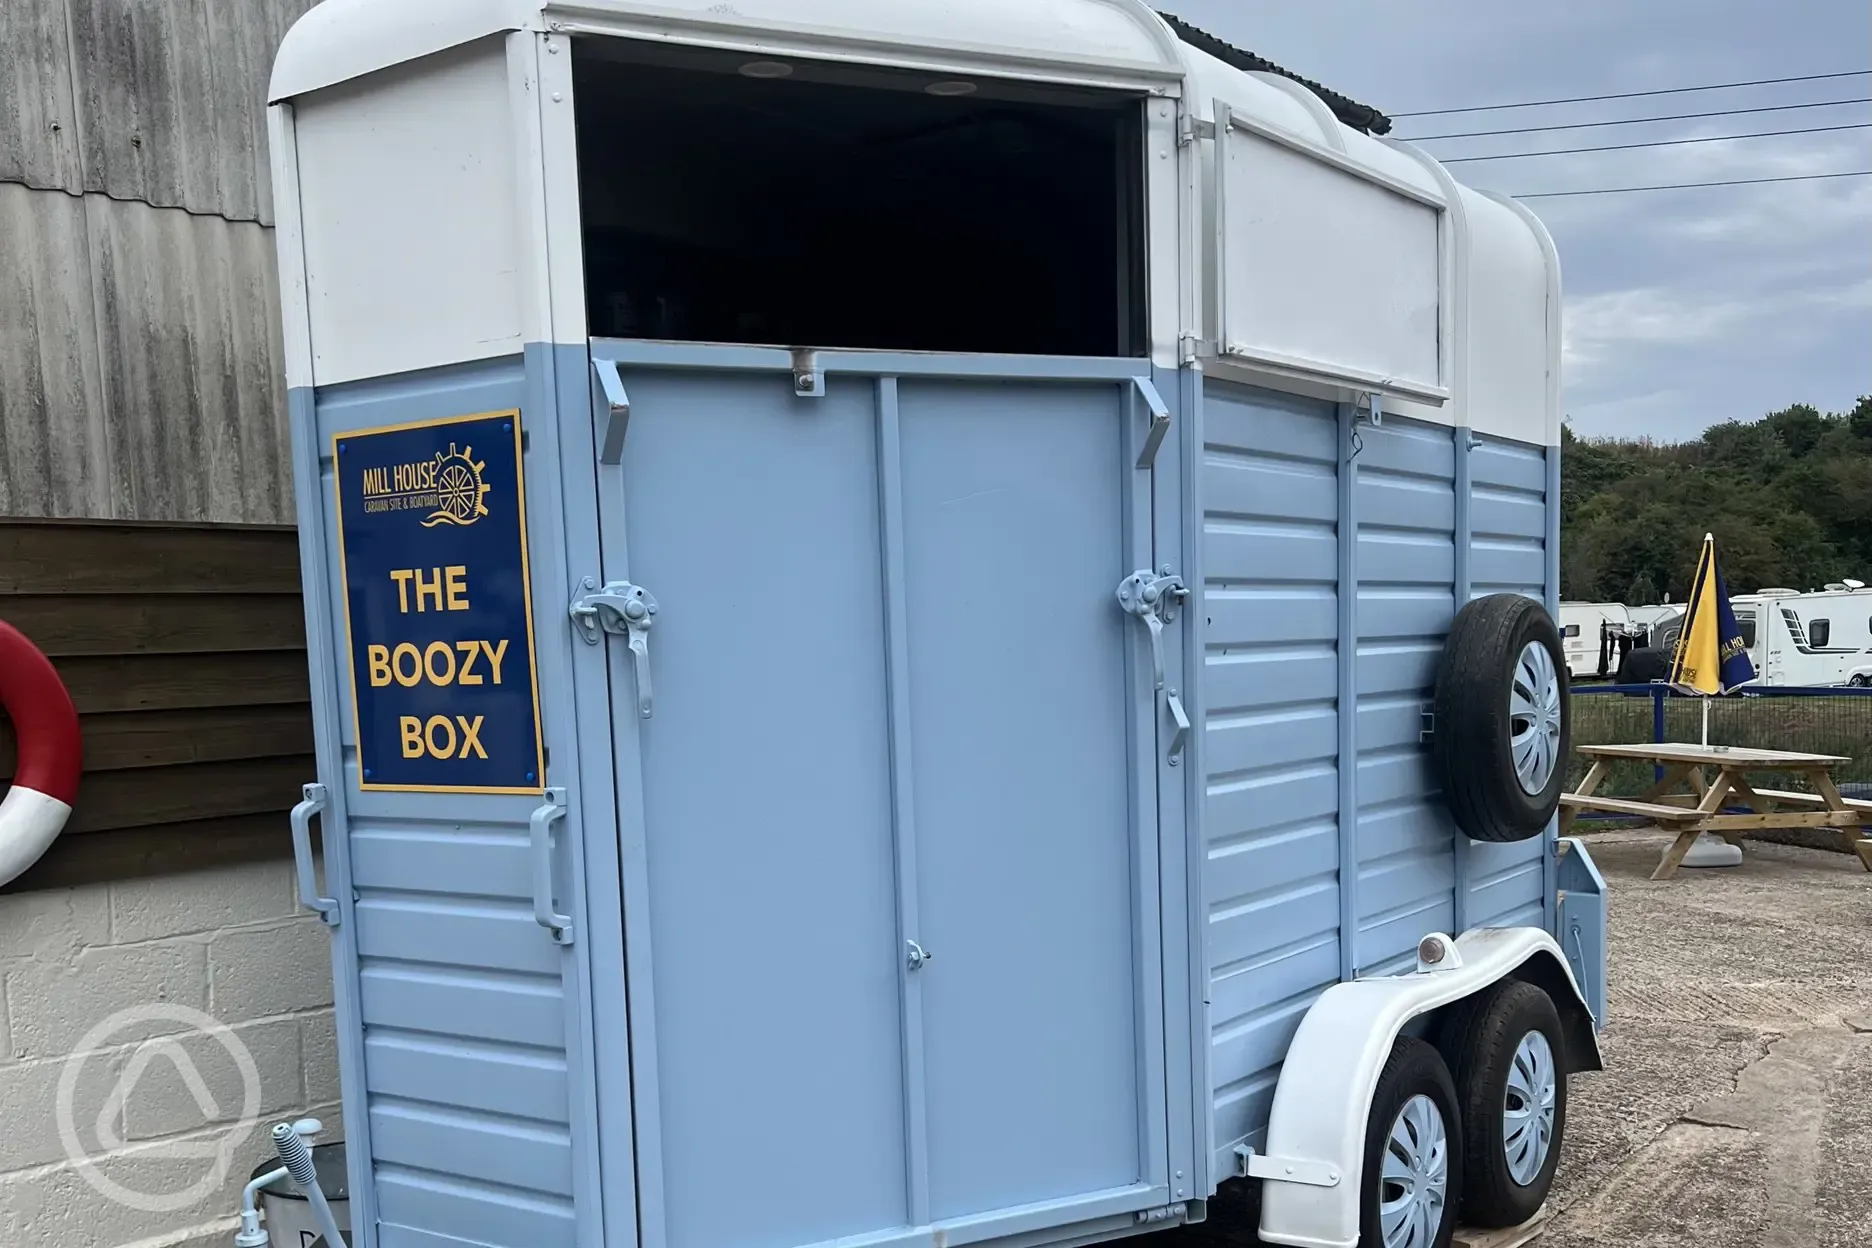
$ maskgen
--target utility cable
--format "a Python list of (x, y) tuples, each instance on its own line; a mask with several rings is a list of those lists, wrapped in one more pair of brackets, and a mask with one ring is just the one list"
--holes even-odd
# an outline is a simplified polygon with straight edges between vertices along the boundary
[(1534, 133), (1669, 121), (1691, 120), (1759, 113), (1872, 103), (1872, 97), (1857, 97), (1851, 99), (1795, 104), (1787, 104), (1651, 117), (1549, 125), (1542, 126), (1439, 134), (1407, 137), (1406, 141), (1419, 142), (1446, 139)]
[(1554, 105), (1673, 95), (1716, 90), (1839, 79), (1872, 74), (1872, 69), (1856, 70), (1680, 87), (1531, 101), (1504, 104), (1424, 110), (1389, 114), (1393, 119), (1549, 106)]
[(1574, 190), (1511, 195), (1516, 199), (1536, 199), (1690, 189), (1713, 187), (1726, 187), (1872, 176), (1872, 169), (1867, 170), (1715, 181)]
[(1518, 159), (1569, 154), (1592, 153), (1749, 139), (1856, 130), (1872, 128), (1872, 123), (1854, 123), (1843, 125), (1789, 129), (1728, 135), (1707, 136), (1609, 145), (1490, 155), (1438, 158), (1441, 164)]

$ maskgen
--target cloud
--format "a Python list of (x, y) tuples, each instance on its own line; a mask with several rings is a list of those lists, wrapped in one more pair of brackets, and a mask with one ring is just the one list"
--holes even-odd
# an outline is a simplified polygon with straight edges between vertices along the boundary
[(1719, 294), (1684, 286), (1649, 286), (1567, 299), (1563, 319), (1563, 353), (1569, 384), (1585, 387), (1642, 374), (1645, 365), (1667, 350), (1715, 346), (1746, 337), (1757, 348), (1796, 341), (1807, 332), (1811, 317), (1872, 311), (1872, 275), (1824, 284), (1806, 281), (1740, 293)]
[(1563, 324), (1564, 363), (1571, 381), (1581, 381), (1623, 352), (1639, 351), (1656, 346), (1684, 346), (1712, 342), (1746, 323), (1755, 310), (1750, 303), (1737, 299), (1715, 300), (1689, 297), (1688, 293), (1661, 287), (1647, 287), (1596, 294), (1566, 301)]

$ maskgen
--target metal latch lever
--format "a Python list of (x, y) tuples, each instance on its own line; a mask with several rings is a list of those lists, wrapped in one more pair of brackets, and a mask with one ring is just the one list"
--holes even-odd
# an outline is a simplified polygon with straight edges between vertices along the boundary
[(569, 606), (569, 614), (589, 645), (601, 644), (605, 632), (626, 636), (633, 657), (640, 717), (647, 719), (652, 716), (652, 688), (648, 654), (648, 634), (659, 608), (655, 598), (644, 588), (625, 582), (612, 582), (601, 589), (579, 597)]
[(1135, 572), (1124, 580), (1117, 589), (1118, 600), (1125, 611), (1141, 620), (1149, 630), (1153, 659), (1155, 689), (1162, 690), (1165, 684), (1165, 663), (1163, 655), (1162, 635), (1164, 624), (1173, 621), (1179, 604), (1189, 596), (1189, 591), (1180, 577), (1167, 573), (1159, 575), (1147, 570)]

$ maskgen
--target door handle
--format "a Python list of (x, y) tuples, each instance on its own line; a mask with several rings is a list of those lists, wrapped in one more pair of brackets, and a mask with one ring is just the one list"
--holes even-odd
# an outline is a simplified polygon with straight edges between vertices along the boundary
[(555, 943), (565, 945), (573, 944), (573, 920), (570, 916), (557, 913), (553, 907), (553, 862), (551, 828), (565, 817), (567, 792), (564, 788), (547, 788), (544, 793), (545, 802), (532, 813), (529, 823), (534, 909), (536, 921), (550, 933)]
[(302, 800), (291, 811), (290, 820), (300, 900), (305, 907), (317, 912), (327, 926), (337, 926), (340, 921), (339, 905), (336, 899), (321, 896), (318, 887), (316, 865), (313, 860), (310, 829), (312, 820), (326, 809), (329, 798), (328, 790), (323, 784), (313, 783), (302, 786)]

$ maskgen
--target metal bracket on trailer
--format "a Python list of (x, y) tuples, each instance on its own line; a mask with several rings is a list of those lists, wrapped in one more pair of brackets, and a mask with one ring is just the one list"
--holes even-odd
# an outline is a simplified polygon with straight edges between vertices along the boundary
[(615, 361), (604, 359), (593, 360), (594, 369), (607, 409), (600, 440), (600, 462), (605, 465), (615, 465), (621, 462), (630, 416), (630, 402)]
[(1187, 1202), (1172, 1205), (1153, 1208), (1139, 1211), (1136, 1216), (1136, 1224), (1160, 1226), (1185, 1220), (1189, 1215)]
[(1177, 139), (1179, 147), (1188, 146), (1199, 140), (1214, 140), (1217, 132), (1215, 121), (1195, 118), (1185, 109), (1180, 112)]
[(795, 397), (810, 398), (824, 397), (826, 392), (826, 378), (818, 362), (816, 351), (795, 348), (792, 353), (792, 368)]
[(1137, 469), (1148, 470), (1153, 468), (1159, 450), (1169, 429), (1171, 418), (1167, 405), (1150, 379), (1141, 376), (1133, 378), (1133, 382), (1149, 415), (1150, 423), (1136, 465)]
[(1239, 1145), (1234, 1150), (1237, 1160), (1237, 1177), (1256, 1178), (1326, 1188), (1337, 1187), (1341, 1181), (1341, 1175), (1337, 1167), (1325, 1162), (1265, 1156), (1246, 1145)]

